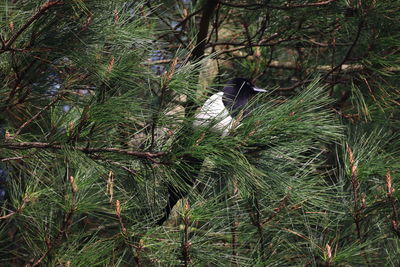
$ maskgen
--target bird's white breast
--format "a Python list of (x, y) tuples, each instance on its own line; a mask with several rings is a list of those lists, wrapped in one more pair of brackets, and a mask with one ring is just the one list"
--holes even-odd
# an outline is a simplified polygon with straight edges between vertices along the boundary
[(223, 136), (228, 135), (231, 128), (233, 124), (234, 120), (230, 115), (224, 104), (222, 100), (223, 92), (218, 92), (210, 97), (203, 105), (200, 111), (195, 117), (193, 124), (194, 127), (209, 127), (213, 131), (219, 133)]

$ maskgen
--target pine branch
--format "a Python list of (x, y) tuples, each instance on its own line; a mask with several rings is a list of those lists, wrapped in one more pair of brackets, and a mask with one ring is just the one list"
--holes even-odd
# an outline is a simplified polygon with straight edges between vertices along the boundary
[(249, 212), (250, 219), (252, 223), (257, 229), (257, 233), (259, 241), (260, 247), (259, 251), (259, 255), (263, 258), (265, 257), (266, 252), (264, 236), (264, 231), (263, 226), (261, 220), (261, 216), (259, 201), (257, 197), (255, 197), (254, 201), (254, 205), (251, 206), (252, 211)]
[[(72, 147), (75, 149), (87, 154), (100, 153), (104, 152), (105, 153), (109, 152), (111, 153), (115, 153), (133, 156), (140, 158), (152, 159), (162, 157), (168, 154), (165, 152), (151, 152), (133, 151), (117, 148), (110, 147), (100, 148), (76, 147)], [(10, 143), (6, 143), (0, 144), (0, 147), (12, 149), (32, 149), (36, 148), (45, 149), (47, 148), (52, 149), (63, 149), (64, 146), (56, 144), (51, 143), (37, 142), (30, 142)]]
[(184, 225), (182, 242), (181, 247), (181, 254), (183, 262), (183, 266), (188, 267), (186, 266), (190, 266), (191, 261), (190, 254), (190, 249), (192, 245), (192, 244), (189, 240), (189, 228), (190, 224), (189, 209), (189, 203), (187, 199), (185, 199), (184, 202), (184, 212), (183, 221)]
[[(201, 8), (196, 11), (186, 16), (178, 23), (173, 27), (173, 31), (175, 31), (180, 27), (184, 27), (189, 19), (203, 11), (203, 8)], [(168, 32), (166, 33), (161, 35), (157, 38), (158, 40), (162, 39), (166, 36), (172, 34), (170, 33), (177, 34), (174, 32)]]
[(20, 160), (28, 157), (26, 156), (19, 156), (17, 157), (12, 157), (4, 158), (0, 158), (0, 161), (3, 162), (16, 160)]
[(338, 1), (336, 0), (327, 0), (325, 1), (315, 2), (311, 3), (299, 4), (291, 4), (287, 3), (283, 5), (279, 6), (272, 5), (266, 4), (244, 4), (242, 5), (238, 4), (234, 4), (226, 2), (221, 2), (221, 4), (226, 6), (238, 8), (243, 8), (255, 10), (256, 9), (262, 8), (266, 8), (282, 10), (287, 10), (299, 8), (316, 7), (318, 7), (328, 5), (333, 2)]
[(129, 235), (125, 226), (122, 219), (121, 212), (121, 208), (120, 201), (118, 200), (116, 200), (115, 205), (115, 212), (119, 222), (123, 237), (125, 237), (123, 238), (129, 242)]
[(133, 175), (137, 175), (137, 171), (136, 171), (125, 166), (119, 162), (108, 160), (103, 160), (122, 169)]
[(361, 212), (364, 207), (365, 199), (363, 193), (361, 196), (361, 200), (362, 204), (363, 205), (359, 206), (358, 194), (360, 185), (357, 173), (358, 171), (358, 167), (354, 158), (352, 149), (348, 144), (346, 148), (348, 154), (350, 166), (351, 176), (351, 181), (353, 197), (354, 205), (354, 222), (356, 226), (357, 231), (357, 235), (361, 241), (362, 236), (361, 233)]
[(71, 186), (72, 201), (70, 209), (64, 214), (64, 218), (61, 226), (56, 236), (52, 241), (49, 240), (45, 243), (47, 243), (47, 249), (45, 253), (38, 259), (32, 264), (32, 267), (40, 265), (45, 258), (52, 252), (55, 247), (59, 245), (61, 241), (65, 238), (73, 222), (73, 214), (74, 216), (76, 209), (77, 211), (77, 205), (76, 194), (78, 189), (75, 180), (73, 176), (69, 176), (70, 187)]
[(64, 94), (61, 94), (53, 99), (50, 103), (41, 109), (33, 116), (28, 120), (21, 125), (12, 137), (12, 139), (13, 139), (18, 136), (25, 127), (31, 123), (36, 119), (46, 110), (52, 106), (64, 96)]
[(137, 266), (142, 266), (141, 252), (143, 249), (143, 245), (141, 241), (139, 240), (138, 242), (134, 243), (132, 240), (132, 234), (128, 232), (128, 231), (123, 221), (122, 215), (121, 212), (121, 205), (119, 200), (116, 200), (115, 205), (115, 213), (118, 219), (119, 225), (122, 233), (121, 233), (124, 238), (125, 244), (135, 249), (136, 252), (134, 256), (134, 259)]
[[(280, 69), (295, 70), (302, 70), (296, 63), (297, 62), (286, 61), (270, 60), (269, 64), (264, 65), (268, 68)], [(368, 69), (364, 66), (356, 63), (354, 64), (341, 64), (339, 68), (342, 73), (360, 72)], [(333, 71), (338, 70), (337, 66), (333, 67), (330, 65), (318, 65), (308, 69), (303, 69), (303, 71), (307, 73), (314, 72), (315, 70), (319, 71), (323, 71), (330, 72), (335, 68), (337, 68)], [(150, 65), (169, 64), (176, 59), (162, 59), (164, 60), (148, 61), (144, 62), (145, 65)], [(384, 67), (383, 70), (391, 72), (399, 72), (400, 68), (392, 67)], [(244, 49), (252, 47), (256, 47), (259, 46), (254, 44), (250, 46), (248, 45), (240, 47), (240, 49)], [(178, 63), (184, 62), (184, 59), (178, 59)], [(221, 50), (224, 52), (229, 50)]]
[[(238, 248), (240, 244), (239, 241), (239, 237), (238, 228), (240, 224), (240, 222), (236, 213), (237, 212), (234, 212), (231, 224), (231, 234), (232, 254), (232, 261), (234, 265), (239, 266), (240, 266), (239, 262), (238, 253)], [(233, 182), (233, 193), (231, 199), (232, 203), (230, 204), (233, 206), (239, 206), (238, 203), (239, 190), (238, 185), (236, 179)]]
[(25, 205), (31, 201), (29, 199), (26, 195), (23, 199), (23, 201), (20, 207), (19, 207), (14, 211), (6, 215), (0, 217), (0, 220), (4, 220), (9, 218), (15, 215), (16, 214), (23, 212), (21, 211), (27, 206)]
[(14, 34), (9, 40), (5, 42), (1, 50), (0, 48), (0, 53), (2, 53), (9, 50), (11, 46), (24, 31), (36, 20), (42, 15), (49, 9), (54, 6), (61, 5), (65, 3), (62, 1), (49, 1), (45, 3), (44, 3), (34, 15)]
[[(286, 207), (287, 203), (288, 202), (290, 198), (290, 194), (288, 193), (287, 195), (283, 197), (278, 206), (274, 209), (272, 214), (266, 219), (261, 222), (261, 225), (264, 226), (271, 221)], [(291, 186), (290, 188), (289, 186), (289, 190), (292, 190)]]
[(358, 42), (361, 35), (361, 32), (363, 28), (364, 24), (364, 19), (362, 18), (360, 18), (357, 29), (356, 35), (351, 45), (347, 51), (341, 62), (330, 70), (329, 72), (324, 75), (323, 79), (325, 79), (331, 74), (342, 67), (342, 66), (349, 58), (354, 48)]
[(390, 171), (388, 169), (386, 176), (386, 177), (387, 197), (391, 205), (392, 211), (392, 216), (391, 225), (394, 232), (399, 238), (400, 236), (400, 230), (399, 219), (396, 202), (396, 198), (393, 196), (394, 190), (394, 188), (392, 186), (392, 180)]
[(326, 258), (327, 256), (326, 263), (326, 267), (331, 267), (333, 263), (332, 253), (331, 246), (327, 243), (325, 247), (326, 251)]

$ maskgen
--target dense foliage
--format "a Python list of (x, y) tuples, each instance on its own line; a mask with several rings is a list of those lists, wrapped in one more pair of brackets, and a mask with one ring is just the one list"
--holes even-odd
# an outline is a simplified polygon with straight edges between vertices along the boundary
[[(224, 0), (85, 1), (3, 0), (0, 7), (0, 266), (11, 266), (342, 266), (400, 266), (400, 173), (400, 87), (400, 2), (385, 0), (326, 0), (273, 1), (265, 0)], [(269, 92), (253, 99), (249, 105), (250, 115), (237, 122), (239, 126), (223, 138), (206, 128), (192, 128), (193, 115), (211, 93), (221, 88), (228, 79), (236, 76), (248, 78)], [(160, 227), (156, 223), (162, 216), (167, 197), (167, 188), (171, 185), (191, 193), (176, 205), (170, 218)], [(203, 162), (199, 171), (184, 160), (188, 155)], [(181, 173), (192, 174), (197, 171), (193, 186), (188, 185)]]

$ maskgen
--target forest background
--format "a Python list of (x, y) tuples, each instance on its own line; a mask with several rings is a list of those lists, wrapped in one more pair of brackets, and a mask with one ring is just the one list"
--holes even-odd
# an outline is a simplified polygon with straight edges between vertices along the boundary
[[(3, 0), (0, 5), (0, 266), (378, 266), (400, 266), (400, 237), (399, 204), (400, 132), (400, 2), (387, 0), (223, 0), (83, 1)], [(242, 120), (240, 126), (223, 138), (206, 129), (191, 129), (191, 135), (185, 134), (192, 124), (193, 115), (209, 95), (234, 77), (246, 77), (269, 92), (251, 101), (252, 114)], [(155, 223), (161, 216), (168, 197), (167, 189), (170, 185), (189, 191), (189, 195), (177, 204), (170, 218), (161, 227)], [(187, 185), (180, 174), (194, 170), (183, 160), (186, 155), (205, 160), (193, 187)]]

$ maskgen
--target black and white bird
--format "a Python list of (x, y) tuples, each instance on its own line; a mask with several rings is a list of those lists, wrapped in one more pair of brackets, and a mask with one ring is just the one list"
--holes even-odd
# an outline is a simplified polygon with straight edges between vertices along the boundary
[[(207, 99), (199, 111), (195, 116), (193, 124), (193, 128), (206, 127), (223, 137), (228, 135), (234, 128), (238, 126), (237, 120), (241, 120), (237, 118), (237, 117), (247, 113), (244, 109), (251, 98), (258, 93), (265, 92), (267, 90), (256, 87), (250, 80), (243, 78), (235, 78), (227, 82), (226, 86), (221, 91), (214, 94)], [(169, 197), (165, 208), (163, 217), (156, 223), (161, 225), (167, 220), (172, 209), (177, 202), (188, 194), (188, 192), (168, 184), (168, 191)], [(181, 174), (177, 173), (188, 186), (193, 186), (196, 177), (199, 172), (204, 159), (198, 159), (189, 155), (181, 161), (192, 167), (192, 171), (186, 171)]]
[(235, 125), (236, 118), (240, 113), (252, 97), (258, 93), (263, 92), (267, 90), (259, 88), (252, 84), (252, 82), (244, 78), (234, 78), (228, 82), (221, 92), (216, 93), (206, 100), (199, 113), (195, 117), (193, 125), (194, 127), (205, 126), (211, 126), (211, 130), (225, 136), (229, 134), (229, 133)]

